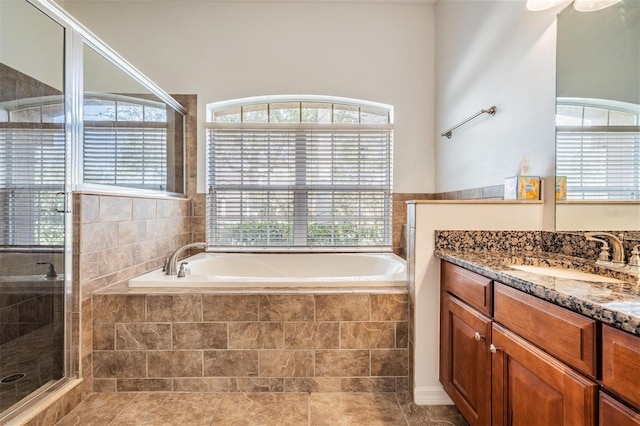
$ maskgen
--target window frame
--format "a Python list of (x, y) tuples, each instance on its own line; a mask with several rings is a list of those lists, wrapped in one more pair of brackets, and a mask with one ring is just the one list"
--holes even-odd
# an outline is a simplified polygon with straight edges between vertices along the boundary
[[(208, 104), (206, 117), (207, 171), (207, 240), (210, 251), (308, 251), (329, 252), (335, 251), (356, 252), (360, 251), (373, 252), (392, 252), (392, 197), (393, 175), (393, 107), (389, 105), (344, 98), (317, 96), (312, 97), (292, 95), (288, 96), (246, 98)], [(237, 129), (238, 132), (262, 129), (266, 132), (287, 131), (294, 135), (296, 150), (305, 148), (313, 131), (333, 131), (335, 135), (342, 131), (368, 132), (375, 131), (388, 132), (386, 159), (387, 182), (383, 187), (364, 190), (364, 185), (336, 185), (333, 181), (326, 189), (334, 193), (351, 191), (355, 194), (363, 194), (376, 191), (383, 193), (383, 197), (382, 244), (362, 245), (310, 245), (308, 228), (313, 222), (309, 221), (308, 210), (312, 192), (320, 189), (322, 185), (308, 185), (306, 181), (298, 181), (301, 177), (305, 180), (307, 164), (309, 160), (305, 153), (296, 155), (295, 168), (296, 183), (290, 190), (293, 194), (293, 206), (303, 212), (292, 214), (288, 225), (293, 227), (293, 243), (282, 245), (221, 245), (215, 239), (212, 224), (217, 219), (213, 211), (214, 197), (219, 187), (212, 184), (211, 145), (210, 134), (218, 129)], [(358, 120), (361, 121), (362, 112), (377, 111), (386, 113), (386, 123), (358, 124), (333, 123), (335, 106), (346, 106), (358, 110)], [(303, 104), (331, 105), (331, 123), (303, 121)], [(271, 108), (272, 104), (298, 104), (298, 122), (271, 122)], [(266, 105), (267, 122), (257, 123), (243, 123), (245, 106), (251, 109)], [(214, 121), (217, 112), (235, 109), (239, 111), (240, 122), (224, 122)], [(252, 185), (239, 185), (238, 190), (256, 190), (268, 193), (273, 189)], [(306, 221), (297, 220), (306, 217)], [(332, 222), (331, 227), (337, 226)], [(332, 199), (331, 206), (335, 205)]]

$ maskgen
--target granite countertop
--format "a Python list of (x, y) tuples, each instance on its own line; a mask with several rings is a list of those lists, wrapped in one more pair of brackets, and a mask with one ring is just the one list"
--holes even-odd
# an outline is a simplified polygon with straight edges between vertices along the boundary
[[(623, 330), (640, 336), (640, 280), (637, 273), (616, 271), (594, 265), (593, 263), (576, 257), (544, 252), (527, 252), (505, 251), (479, 252), (441, 249), (434, 252), (437, 257), (529, 294)], [(558, 278), (517, 270), (508, 265), (535, 265), (562, 268), (573, 268), (588, 272), (620, 279), (625, 282), (617, 283), (594, 282), (562, 278)]]

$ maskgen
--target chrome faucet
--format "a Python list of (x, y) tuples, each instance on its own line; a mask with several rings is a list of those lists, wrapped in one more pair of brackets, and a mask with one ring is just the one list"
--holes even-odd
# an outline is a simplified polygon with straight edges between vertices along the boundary
[[(613, 256), (612, 263), (625, 265), (625, 254), (624, 247), (620, 238), (612, 234), (603, 232), (588, 232), (584, 234), (584, 235), (587, 240), (592, 241), (599, 241), (599, 242), (603, 241), (595, 237), (602, 237), (606, 238), (610, 241), (613, 248)], [(599, 260), (605, 260), (600, 258)]]
[(58, 277), (58, 275), (54, 264), (49, 262), (37, 262), (38, 265), (49, 265), (48, 271), (46, 275), (46, 278), (50, 279), (54, 279)]
[(197, 242), (195, 243), (187, 244), (175, 250), (171, 255), (168, 260), (165, 274), (168, 275), (177, 275), (177, 262), (180, 254), (184, 251), (191, 248), (197, 248), (206, 249), (207, 245), (203, 242)]

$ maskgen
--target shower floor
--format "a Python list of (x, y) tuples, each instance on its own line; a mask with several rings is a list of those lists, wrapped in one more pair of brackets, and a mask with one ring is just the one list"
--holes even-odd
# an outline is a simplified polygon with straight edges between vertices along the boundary
[(221, 394), (208, 393), (98, 393), (92, 395), (56, 424), (56, 426), (87, 425), (136, 425), (188, 425), (192, 426), (227, 425), (327, 425), (331, 424), (352, 425), (444, 425), (462, 426), (467, 424), (454, 406), (418, 406), (410, 402), (408, 397), (391, 393), (228, 393)]
[[(0, 383), (0, 412), (4, 411), (37, 389), (53, 380), (59, 379), (62, 375), (62, 351), (60, 335), (60, 330), (56, 330), (56, 326), (52, 323), (37, 329), (27, 334), (0, 345), (0, 379), (6, 379), (7, 383)], [(14, 378), (19, 380), (10, 381)]]

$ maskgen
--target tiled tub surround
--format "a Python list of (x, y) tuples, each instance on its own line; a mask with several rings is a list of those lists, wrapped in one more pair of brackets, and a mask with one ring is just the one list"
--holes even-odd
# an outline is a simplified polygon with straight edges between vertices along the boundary
[(233, 294), (213, 290), (160, 292), (151, 293), (122, 286), (117, 286), (93, 295), (93, 335), (94, 391), (101, 392), (165, 391), (201, 392), (406, 392), (408, 380), (408, 307), (406, 291), (394, 290), (387, 292), (314, 293), (301, 291), (291, 294)]
[[(543, 235), (553, 233), (523, 232), (504, 233), (451, 231), (437, 232), (436, 255), (442, 259), (558, 305), (634, 334), (640, 335), (640, 281), (637, 274), (618, 272), (596, 266), (594, 260), (541, 250), (550, 239), (557, 241), (573, 241), (577, 246), (580, 254), (589, 255), (595, 246), (591, 247), (592, 243), (581, 245), (579, 238), (585, 239), (580, 235)], [(621, 279), (624, 283), (613, 283), (591, 282), (551, 277), (517, 270), (508, 266), (521, 264), (550, 266), (561, 268), (571, 268)], [(493, 238), (499, 235), (504, 244), (501, 248)], [(526, 250), (517, 250), (518, 240)]]

